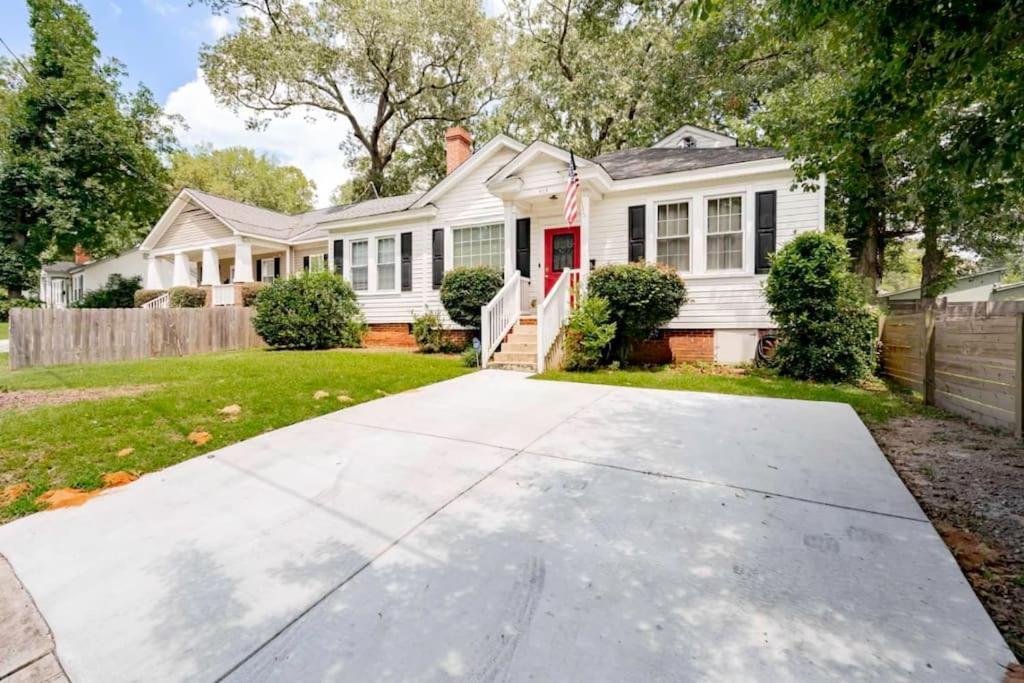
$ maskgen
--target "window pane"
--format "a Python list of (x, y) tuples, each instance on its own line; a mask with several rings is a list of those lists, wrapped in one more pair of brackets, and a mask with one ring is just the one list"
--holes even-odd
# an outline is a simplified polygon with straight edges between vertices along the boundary
[(367, 264), (368, 252), (368, 242), (364, 240), (365, 241), (353, 242), (351, 246), (351, 276), (353, 289), (357, 291), (366, 291), (368, 288), (368, 268)]
[(491, 224), (483, 226), (477, 226), (453, 230), (453, 263), (454, 267), (471, 266), (491, 266), (501, 269), (504, 261), (504, 224)]
[(377, 241), (377, 290), (390, 290), (395, 288), (395, 238), (382, 238)]
[(689, 264), (689, 238), (664, 238), (657, 241), (657, 262), (674, 268), (680, 271), (688, 271), (690, 267)]
[(683, 203), (659, 205), (658, 210), (657, 233), (659, 237), (685, 236), (689, 234), (689, 228), (688, 203)]

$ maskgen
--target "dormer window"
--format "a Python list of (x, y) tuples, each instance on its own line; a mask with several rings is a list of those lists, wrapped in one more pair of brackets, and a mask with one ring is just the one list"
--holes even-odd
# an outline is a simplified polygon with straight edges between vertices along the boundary
[(684, 136), (681, 141), (681, 147), (685, 149), (692, 149), (697, 147), (697, 143), (696, 139), (692, 136)]

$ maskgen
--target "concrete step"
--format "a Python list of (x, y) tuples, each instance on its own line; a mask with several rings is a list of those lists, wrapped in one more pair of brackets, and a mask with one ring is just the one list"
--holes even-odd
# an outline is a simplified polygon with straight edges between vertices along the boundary
[(519, 343), (532, 344), (536, 347), (537, 340), (536, 335), (529, 335), (522, 333), (513, 332), (506, 338), (504, 343)]
[(494, 354), (494, 361), (498, 363), (536, 363), (536, 352), (518, 352), (501, 350)]
[(537, 346), (535, 341), (530, 342), (506, 342), (500, 346), (500, 351), (517, 352), (526, 352), (533, 353), (535, 356)]
[(519, 325), (531, 326), (535, 326), (537, 322), (536, 315), (521, 315), (519, 319)]
[(508, 363), (510, 362), (501, 363), (496, 361), (492, 361), (487, 365), (488, 369), (492, 369), (507, 370), (532, 373), (536, 373), (536, 365), (533, 363)]

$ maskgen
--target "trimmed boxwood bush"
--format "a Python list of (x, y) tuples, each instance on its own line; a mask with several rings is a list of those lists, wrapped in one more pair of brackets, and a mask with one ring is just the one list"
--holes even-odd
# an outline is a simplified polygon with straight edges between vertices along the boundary
[(838, 235), (812, 232), (799, 235), (779, 251), (773, 259), (765, 287), (765, 292), (772, 316), (779, 327), (781, 340), (773, 360), (780, 373), (795, 378), (829, 382), (853, 381), (870, 375), (875, 365), (875, 338), (877, 330), (877, 314), (865, 304), (862, 290), (854, 276), (848, 269), (848, 251), (844, 239)]
[(261, 291), (267, 287), (267, 283), (257, 282), (247, 283), (241, 286), (241, 291), (242, 305), (245, 307), (249, 307), (254, 306), (258, 295)]
[(140, 289), (135, 292), (133, 298), (135, 307), (140, 307), (146, 303), (161, 296), (167, 292), (167, 290), (157, 289)]
[(565, 332), (564, 347), (565, 352), (564, 369), (572, 371), (584, 371), (596, 369), (604, 359), (607, 348), (615, 336), (616, 324), (611, 321), (609, 301), (599, 296), (589, 296), (584, 299), (570, 315)]
[(83, 298), (73, 305), (78, 308), (131, 308), (135, 306), (135, 294), (140, 290), (142, 277), (136, 276), (126, 278), (119, 274), (110, 274), (104, 287), (86, 293)]
[(497, 269), (490, 267), (460, 267), (445, 273), (440, 290), (441, 301), (450, 318), (458, 324), (474, 329), (480, 329), (481, 324), (480, 317), (482, 306), (487, 305), (503, 285), (503, 276)]
[(207, 290), (199, 287), (173, 287), (169, 290), (170, 294), (170, 307), (175, 308), (202, 308), (206, 306), (207, 298)]
[(420, 351), (424, 353), (436, 353), (442, 351), (445, 347), (444, 332), (440, 316), (432, 311), (427, 311), (415, 317), (412, 324), (412, 334)]
[(597, 268), (590, 274), (588, 294), (608, 300), (610, 317), (617, 327), (612, 348), (621, 361), (625, 363), (633, 343), (649, 338), (664, 324), (676, 316), (681, 306), (687, 301), (685, 284), (676, 271), (665, 266), (642, 262), (626, 264), (608, 265)]
[(358, 305), (356, 296), (350, 285), (338, 275), (325, 271), (301, 273), (294, 277), (277, 279), (259, 292), (255, 302), (256, 314), (253, 321), (255, 329), (268, 344), (275, 348), (304, 349), (322, 349), (338, 347), (359, 347), (366, 330), (366, 325)]

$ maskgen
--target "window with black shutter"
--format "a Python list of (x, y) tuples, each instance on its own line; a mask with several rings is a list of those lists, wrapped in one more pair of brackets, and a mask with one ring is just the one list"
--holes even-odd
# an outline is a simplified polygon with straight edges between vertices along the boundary
[(524, 278), (530, 278), (530, 218), (520, 218), (516, 220), (516, 268)]
[(277, 278), (282, 277), (283, 273), (281, 269), (281, 261), (280, 257), (274, 257), (274, 277)]
[(401, 234), (400, 239), (400, 245), (401, 291), (412, 291), (412, 232), (406, 232)]
[(262, 282), (262, 259), (256, 259), (256, 267), (255, 282)]
[(309, 272), (310, 268), (310, 257), (307, 255), (303, 257), (303, 271), (305, 272)]
[(645, 260), (645, 251), (646, 233), (645, 228), (646, 208), (643, 204), (636, 206), (632, 206), (628, 208), (628, 256), (629, 262), (635, 262)]
[(341, 238), (333, 242), (333, 256), (334, 272), (339, 276), (343, 275), (343, 267), (344, 263), (343, 259), (344, 253), (344, 242)]
[(775, 252), (776, 244), (776, 191), (766, 191), (756, 193), (755, 198), (755, 272), (760, 274), (770, 272), (770, 255)]
[(434, 289), (439, 289), (444, 275), (444, 229), (434, 229), (432, 235), (432, 285)]

